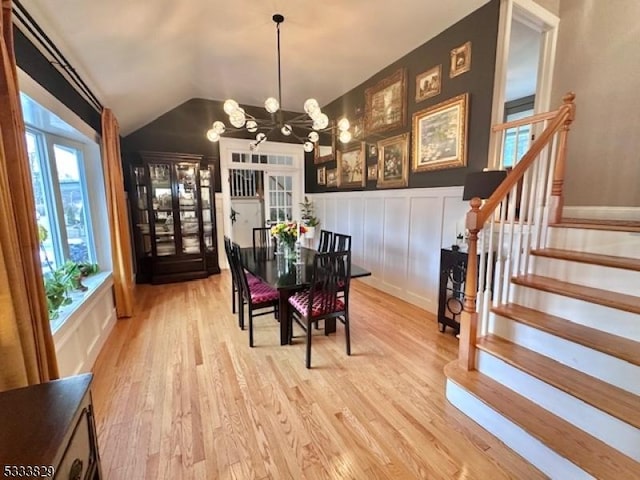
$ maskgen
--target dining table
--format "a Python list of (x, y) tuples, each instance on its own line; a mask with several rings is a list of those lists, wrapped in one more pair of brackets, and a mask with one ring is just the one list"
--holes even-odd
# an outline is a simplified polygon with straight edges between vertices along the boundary
[[(279, 291), (279, 305), (280, 345), (288, 344), (289, 334), (289, 299), (291, 295), (309, 286), (313, 275), (313, 266), (316, 250), (301, 247), (299, 263), (296, 258), (287, 258), (283, 255), (277, 254), (273, 248), (257, 248), (247, 247), (240, 250), (243, 267), (249, 272)], [(370, 276), (371, 272), (363, 267), (357, 265), (351, 262), (351, 279)], [(334, 333), (336, 329), (335, 318), (325, 320), (325, 334)]]

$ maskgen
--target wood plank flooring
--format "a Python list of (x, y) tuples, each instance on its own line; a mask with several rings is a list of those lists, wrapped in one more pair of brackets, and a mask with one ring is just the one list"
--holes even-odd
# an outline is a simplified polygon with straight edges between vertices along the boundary
[(304, 368), (304, 345), (300, 330), (293, 346), (279, 346), (278, 324), (270, 315), (255, 319), (256, 348), (248, 348), (248, 332), (240, 330), (230, 308), (229, 277), (226, 272), (208, 279), (160, 286), (138, 285), (136, 292), (138, 304), (136, 317), (119, 321), (95, 364), (93, 394), (103, 472), (107, 479), (431, 479), (537, 479), (545, 476), (448, 403), (444, 395), (444, 365), (456, 357), (457, 341), (451, 333), (439, 334), (433, 315), (354, 280), (350, 301), (352, 357), (346, 357), (342, 325), (336, 334), (326, 337), (319, 330), (314, 338), (311, 371)]

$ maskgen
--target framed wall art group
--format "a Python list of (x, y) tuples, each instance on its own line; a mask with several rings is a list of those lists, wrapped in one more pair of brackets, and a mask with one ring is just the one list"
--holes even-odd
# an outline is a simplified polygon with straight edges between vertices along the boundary
[(409, 158), (408, 157), (408, 145), (409, 133), (404, 133), (378, 142), (378, 166), (377, 187), (384, 188), (391, 188), (404, 187), (408, 185)]
[(352, 187), (360, 187), (366, 185), (366, 144), (363, 142), (358, 142), (358, 144), (343, 151), (338, 151), (337, 162), (337, 186), (345, 188)]
[(364, 129), (367, 135), (381, 132), (402, 127), (406, 124), (406, 91), (407, 87), (406, 80), (406, 69), (401, 68), (388, 77), (380, 81), (375, 85), (366, 89), (365, 94), (365, 118)]

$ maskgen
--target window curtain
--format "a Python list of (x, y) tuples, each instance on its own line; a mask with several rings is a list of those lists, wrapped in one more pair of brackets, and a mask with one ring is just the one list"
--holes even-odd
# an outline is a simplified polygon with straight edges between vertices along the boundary
[(127, 208), (125, 197), (119, 137), (119, 128), (117, 120), (110, 109), (106, 108), (102, 110), (102, 145), (103, 167), (105, 179), (110, 228), (116, 312), (119, 318), (133, 316), (133, 291), (131, 249), (131, 240)]
[(53, 340), (49, 320), (40, 262), (34, 199), (25, 136), (25, 128), (20, 105), (13, 42), (11, 0), (2, 0), (0, 47), (0, 391), (43, 382), (59, 377)]

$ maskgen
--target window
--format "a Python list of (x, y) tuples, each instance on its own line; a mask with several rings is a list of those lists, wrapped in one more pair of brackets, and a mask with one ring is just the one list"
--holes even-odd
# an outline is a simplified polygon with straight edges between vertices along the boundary
[(67, 260), (78, 262), (95, 262), (96, 257), (92, 237), (90, 211), (87, 195), (87, 184), (84, 171), (82, 144), (28, 126), (26, 134), (27, 146), (30, 163), (36, 210), (36, 217), (43, 240), (40, 255), (44, 273), (59, 266)]
[[(525, 125), (515, 128), (507, 129), (504, 135), (502, 164), (501, 168), (512, 167), (519, 162), (522, 157), (528, 150), (530, 146), (532, 132), (530, 125)], [(505, 122), (521, 119), (533, 115), (534, 111), (535, 96), (532, 95), (505, 103)]]

